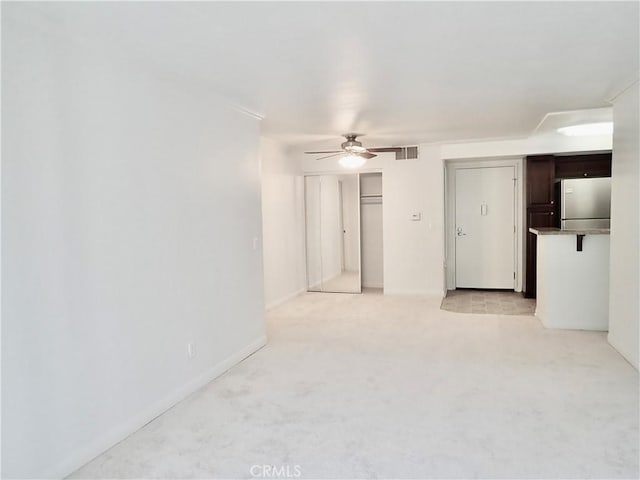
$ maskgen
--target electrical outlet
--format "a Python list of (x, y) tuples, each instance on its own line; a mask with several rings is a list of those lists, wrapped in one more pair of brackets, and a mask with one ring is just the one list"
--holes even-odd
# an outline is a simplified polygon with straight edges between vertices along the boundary
[(187, 353), (188, 359), (191, 359), (195, 357), (195, 345), (192, 343), (188, 343), (187, 346)]

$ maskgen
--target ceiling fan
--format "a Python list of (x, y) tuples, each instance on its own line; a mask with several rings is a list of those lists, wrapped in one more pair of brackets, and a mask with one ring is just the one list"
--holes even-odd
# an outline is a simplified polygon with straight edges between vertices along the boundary
[(306, 154), (330, 154), (318, 158), (315, 160), (321, 160), (341, 155), (343, 156), (338, 162), (343, 166), (347, 168), (356, 168), (363, 165), (367, 159), (373, 158), (377, 156), (374, 152), (396, 152), (400, 149), (397, 147), (387, 147), (367, 148), (363, 147), (361, 142), (357, 140), (357, 136), (363, 136), (363, 134), (349, 133), (343, 135), (347, 140), (341, 144), (341, 150), (325, 151), (313, 151), (303, 152)]

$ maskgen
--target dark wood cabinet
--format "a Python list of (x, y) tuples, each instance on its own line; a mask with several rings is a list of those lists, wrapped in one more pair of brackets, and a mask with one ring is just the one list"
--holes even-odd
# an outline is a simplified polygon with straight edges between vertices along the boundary
[(528, 226), (533, 228), (540, 227), (542, 228), (547, 227), (554, 227), (558, 225), (555, 219), (556, 213), (555, 211), (548, 210), (538, 211), (534, 211), (533, 212), (531, 208), (527, 213)]
[(528, 298), (536, 298), (536, 235), (529, 232), (529, 228), (542, 227), (552, 227), (556, 225), (556, 193), (554, 185), (555, 175), (555, 159), (553, 155), (539, 155), (526, 157), (526, 259), (524, 296)]
[(579, 155), (563, 156), (555, 156), (555, 178), (559, 179), (578, 178), (601, 177), (611, 177), (611, 164), (612, 157), (611, 153), (606, 153), (602, 154)]
[(558, 223), (556, 210), (552, 207), (534, 208), (527, 208), (526, 252), (526, 273), (525, 288), (523, 293), (526, 298), (536, 298), (537, 276), (537, 236), (529, 231), (529, 228), (557, 227)]
[(536, 235), (529, 232), (529, 228), (544, 227), (560, 227), (559, 208), (559, 183), (560, 179), (594, 177), (606, 177), (611, 176), (611, 165), (612, 155), (608, 153), (569, 155), (543, 155), (527, 156), (526, 162), (526, 270), (525, 285), (523, 295), (528, 298), (536, 298), (536, 268), (537, 256)]
[(555, 175), (554, 155), (546, 155), (542, 156), (535, 156), (527, 157), (527, 207), (548, 207), (554, 204), (554, 194), (553, 187)]

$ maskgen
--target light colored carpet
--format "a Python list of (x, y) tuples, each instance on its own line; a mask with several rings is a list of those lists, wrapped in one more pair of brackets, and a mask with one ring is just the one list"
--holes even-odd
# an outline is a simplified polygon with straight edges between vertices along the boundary
[(251, 478), (252, 465), (288, 466), (292, 476), (299, 469), (302, 478), (638, 478), (638, 374), (606, 341), (606, 333), (544, 329), (535, 317), (460, 314), (440, 310), (440, 299), (383, 296), (374, 294), (355, 295), (308, 293), (268, 312), (269, 345), (75, 473), (73, 478)]
[(322, 284), (321, 289), (324, 292), (349, 293), (360, 292), (360, 277), (359, 272), (349, 271), (343, 271), (342, 273), (328, 280)]
[(449, 290), (441, 305), (442, 309), (454, 312), (465, 313), (490, 314), (521, 315), (533, 315), (535, 312), (536, 303), (535, 299), (524, 298), (521, 292), (507, 291), (457, 289), (455, 290)]

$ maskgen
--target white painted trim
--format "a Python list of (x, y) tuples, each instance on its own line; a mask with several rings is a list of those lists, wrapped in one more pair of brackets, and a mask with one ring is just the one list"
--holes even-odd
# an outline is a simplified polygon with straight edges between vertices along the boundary
[(635, 369), (640, 371), (640, 364), (634, 362), (633, 357), (633, 353), (628, 352), (628, 346), (622, 342), (618, 336), (612, 336), (609, 329), (607, 336), (607, 340), (610, 345), (617, 354), (625, 361)]
[(285, 303), (290, 300), (306, 292), (306, 288), (302, 288), (285, 296), (273, 301), (266, 305), (265, 309), (270, 310)]
[(172, 392), (149, 406), (121, 424), (115, 426), (101, 437), (81, 447), (49, 470), (42, 478), (64, 478), (127, 437), (170, 409), (188, 396), (218, 377), (237, 364), (266, 345), (267, 341), (266, 334), (258, 338), (237, 352)]

